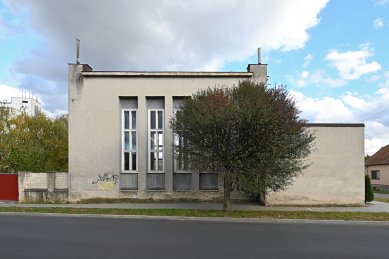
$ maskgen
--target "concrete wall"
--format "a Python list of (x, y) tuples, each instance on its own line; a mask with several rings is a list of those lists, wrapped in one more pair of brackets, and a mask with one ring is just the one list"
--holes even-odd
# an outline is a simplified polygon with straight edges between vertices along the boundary
[[(207, 200), (222, 198), (222, 180), (219, 176), (217, 190), (201, 191), (199, 187), (199, 173), (191, 173), (191, 191), (173, 191), (174, 168), (172, 146), (173, 137), (168, 125), (173, 113), (174, 98), (191, 96), (197, 89), (223, 85), (230, 87), (245, 79), (267, 81), (266, 65), (249, 65), (249, 73), (210, 73), (182, 72), (178, 73), (160, 72), (102, 72), (82, 71), (85, 65), (69, 64), (69, 73), (69, 198), (70, 202), (90, 198), (137, 198), (142, 199), (151, 198), (158, 199), (181, 198)], [(268, 204), (360, 204), (364, 203), (364, 125), (311, 125), (311, 129), (316, 131), (316, 148), (307, 161), (310, 165), (294, 182), (286, 191), (268, 195)], [(165, 184), (164, 190), (156, 191), (147, 190), (146, 186), (148, 173), (147, 162), (148, 145), (147, 120), (147, 109), (150, 98), (160, 99), (164, 109), (164, 153), (165, 167), (163, 173)], [(124, 176), (121, 169), (121, 110), (123, 106), (123, 99), (136, 99), (138, 122), (137, 128), (138, 158), (138, 171)], [(120, 190), (120, 181), (130, 181), (131, 179), (137, 181), (137, 190)], [(132, 106), (136, 102), (129, 101)], [(236, 197), (242, 197), (235, 193)]]
[(277, 193), (272, 193), (267, 196), (267, 201), (269, 205), (279, 205), (286, 204), (290, 205), (329, 204), (364, 204), (364, 129), (363, 125), (338, 125), (312, 124), (310, 129), (316, 132), (315, 148), (306, 161), (309, 165), (287, 190)]
[(60, 172), (46, 172), (42, 173), (28, 172), (19, 172), (19, 202), (68, 202), (68, 173)]
[[(173, 98), (190, 96), (198, 90), (216, 86), (224, 86), (231, 87), (240, 81), (253, 78), (253, 72), (221, 73), (201, 72), (83, 72), (83, 65), (69, 64), (69, 149), (70, 201), (76, 201), (82, 199), (101, 197), (108, 198), (171, 198), (174, 194), (174, 198), (203, 199), (212, 199), (220, 197), (220, 193), (216, 191), (199, 191), (199, 173), (192, 173), (192, 190), (187, 192), (173, 192), (173, 153), (172, 149), (173, 135), (168, 126), (173, 114)], [(147, 110), (150, 98), (157, 98), (163, 100), (162, 104), (164, 109), (164, 154), (165, 166), (164, 171), (165, 187), (164, 191), (151, 191), (146, 188), (148, 170), (147, 165), (147, 145), (148, 141)], [(121, 177), (121, 111), (122, 106), (121, 99), (136, 98), (138, 119), (137, 131), (138, 155), (138, 169), (134, 177), (138, 180), (138, 190), (120, 190), (118, 182)], [(255, 69), (259, 73), (256, 77), (263, 81), (267, 80), (267, 65), (250, 65), (251, 69)], [(223, 186), (220, 180), (218, 189)]]
[[(366, 172), (369, 176), (370, 177), (372, 186), (377, 189), (389, 190), (389, 165), (375, 165), (373, 166), (366, 166)], [(380, 172), (380, 178), (379, 180), (375, 179), (372, 179), (372, 173), (370, 173), (374, 170), (379, 170)]]

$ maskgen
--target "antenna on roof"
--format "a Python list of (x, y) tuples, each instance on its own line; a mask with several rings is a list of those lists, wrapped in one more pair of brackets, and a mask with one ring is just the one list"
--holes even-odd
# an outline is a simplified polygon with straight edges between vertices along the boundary
[(80, 41), (77, 37), (76, 42), (77, 51), (76, 58), (77, 56), (76, 63), (79, 64), (80, 64)]

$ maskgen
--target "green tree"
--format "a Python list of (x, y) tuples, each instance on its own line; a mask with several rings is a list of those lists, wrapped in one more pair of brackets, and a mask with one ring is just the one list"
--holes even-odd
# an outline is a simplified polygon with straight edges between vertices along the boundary
[(309, 155), (314, 137), (313, 133), (306, 128), (306, 121), (297, 117), (300, 112), (284, 87), (267, 88), (264, 84), (256, 84), (249, 81), (243, 81), (235, 88), (217, 88), (201, 90), (183, 102), (171, 122), (172, 131), (186, 141), (184, 145), (175, 146), (176, 157), (186, 157), (190, 159), (190, 169), (194, 170), (218, 173), (223, 176), (224, 186), (224, 195), (223, 210), (230, 210), (230, 193), (235, 189), (251, 194), (260, 194), (264, 197), (269, 191), (277, 191), (285, 189), (306, 165), (303, 159)]
[(371, 184), (370, 177), (367, 175), (365, 175), (365, 203), (368, 202), (370, 202), (374, 200), (374, 195)]
[(4, 172), (31, 171), (35, 172), (42, 171), (67, 171), (68, 141), (67, 116), (62, 116), (52, 119), (41, 113), (35, 116), (29, 116), (24, 113), (17, 115), (11, 115), (7, 113), (0, 113), (0, 172)]

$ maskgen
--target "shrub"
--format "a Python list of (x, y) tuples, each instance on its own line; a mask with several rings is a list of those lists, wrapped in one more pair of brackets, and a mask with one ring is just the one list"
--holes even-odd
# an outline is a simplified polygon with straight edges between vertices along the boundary
[(370, 202), (374, 200), (374, 196), (372, 188), (370, 179), (368, 175), (365, 175), (365, 203), (368, 202)]

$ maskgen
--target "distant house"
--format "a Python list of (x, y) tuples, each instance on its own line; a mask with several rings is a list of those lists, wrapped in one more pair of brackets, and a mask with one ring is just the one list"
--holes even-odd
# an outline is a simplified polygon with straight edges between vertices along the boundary
[(365, 165), (366, 173), (371, 178), (371, 182), (374, 189), (385, 189), (389, 190), (389, 145), (383, 147), (366, 161)]
[(30, 116), (34, 116), (38, 115), (41, 111), (41, 106), (40, 102), (36, 99), (29, 97), (13, 97), (12, 96), (11, 101), (4, 100), (0, 101), (0, 108), (5, 109), (6, 109), (8, 113), (13, 114), (18, 114), (22, 112), (24, 112)]

